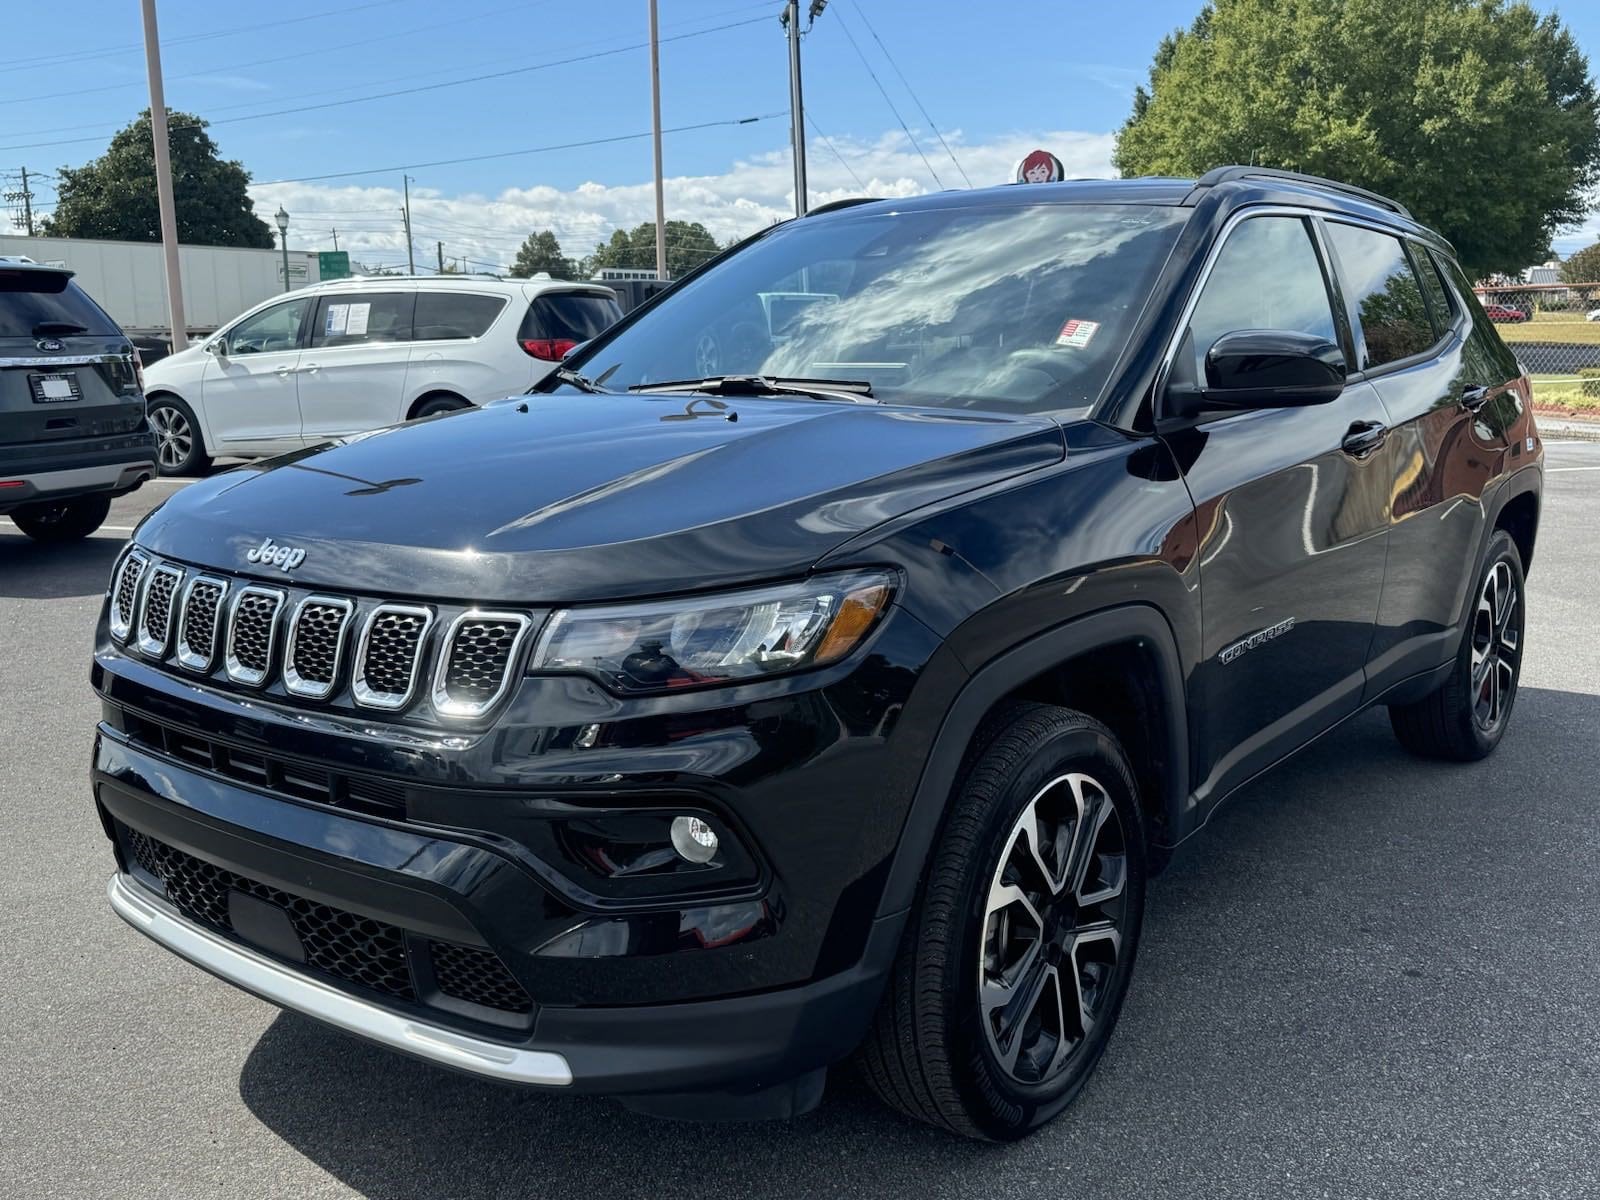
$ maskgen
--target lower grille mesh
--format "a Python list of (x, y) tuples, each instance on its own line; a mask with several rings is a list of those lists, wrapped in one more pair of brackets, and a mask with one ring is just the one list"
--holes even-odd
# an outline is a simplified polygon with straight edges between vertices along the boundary
[(521, 986), (509, 973), (499, 958), (490, 951), (470, 948), (447, 943), (433, 943), (433, 965), (439, 990), (448, 995), (499, 1010), (517, 1013), (531, 1012), (531, 1000)]

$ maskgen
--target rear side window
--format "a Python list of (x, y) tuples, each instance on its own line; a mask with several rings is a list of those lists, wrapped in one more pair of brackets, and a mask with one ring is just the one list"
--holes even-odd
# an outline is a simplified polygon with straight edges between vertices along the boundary
[(1446, 288), (1436, 266), (1427, 251), (1420, 246), (1412, 244), (1412, 256), (1433, 320), (1436, 336), (1442, 336), (1454, 322), (1453, 306)]
[(414, 322), (414, 336), (416, 340), (454, 340), (480, 337), (489, 329), (508, 302), (506, 298), (480, 294), (422, 291), (417, 294)]
[(1331, 222), (1327, 226), (1347, 295), (1355, 304), (1364, 347), (1360, 369), (1374, 368), (1422, 353), (1437, 341), (1420, 286), (1398, 238), (1363, 227)]
[(330, 348), (353, 345), (410, 341), (412, 330), (412, 316), (416, 293), (343, 293), (322, 297), (312, 328), (311, 346)]
[(519, 333), (519, 340), (559, 340), (579, 343), (592, 339), (620, 318), (622, 314), (619, 304), (611, 297), (594, 294), (556, 292), (540, 295), (532, 301)]
[(99, 336), (120, 334), (118, 327), (64, 272), (0, 269), (0, 337), (19, 337), (72, 336), (86, 334)]
[(1268, 216), (1248, 219), (1235, 228), (1219, 252), (1199, 298), (1190, 325), (1198, 366), (1196, 378), (1204, 378), (1203, 358), (1219, 337), (1234, 331), (1260, 329), (1305, 333), (1338, 345), (1331, 303), (1322, 268), (1304, 221), (1297, 217)]

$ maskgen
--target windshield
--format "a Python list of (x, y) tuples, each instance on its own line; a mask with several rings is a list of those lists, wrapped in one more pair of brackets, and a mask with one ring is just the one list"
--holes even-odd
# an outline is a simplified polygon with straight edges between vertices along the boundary
[(881, 403), (1047, 412), (1090, 405), (1100, 394), (1188, 211), (1152, 206), (1039, 204), (894, 213), (880, 210), (787, 224), (677, 289), (662, 303), (582, 357), (581, 371), (615, 391), (671, 380), (740, 375), (866, 381)]

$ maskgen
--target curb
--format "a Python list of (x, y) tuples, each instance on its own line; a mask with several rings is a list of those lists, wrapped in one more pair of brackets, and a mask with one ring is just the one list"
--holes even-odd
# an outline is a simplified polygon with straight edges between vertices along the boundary
[(1574, 440), (1600, 442), (1600, 422), (1567, 419), (1541, 415), (1535, 410), (1534, 415), (1539, 434), (1543, 440)]

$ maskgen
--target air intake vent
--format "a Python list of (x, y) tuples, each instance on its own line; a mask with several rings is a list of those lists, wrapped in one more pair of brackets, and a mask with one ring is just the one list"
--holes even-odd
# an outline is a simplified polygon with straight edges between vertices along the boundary
[(177, 631), (177, 660), (183, 667), (200, 672), (210, 671), (215, 664), (220, 613), (229, 587), (228, 581), (208, 576), (196, 576), (188, 585), (184, 593)]
[(278, 617), (285, 600), (284, 592), (256, 586), (247, 586), (237, 593), (231, 608), (225, 657), (227, 675), (234, 682), (258, 687), (266, 680), (272, 664), (277, 637)]
[(358, 705), (381, 709), (398, 709), (406, 705), (413, 695), (422, 652), (433, 617), (432, 611), (425, 607), (389, 604), (376, 607), (367, 617), (358, 645), (352, 690)]
[(170, 644), (175, 607), (174, 600), (183, 578), (183, 569), (167, 564), (161, 564), (150, 571), (137, 628), (137, 645), (142, 652), (154, 658), (164, 658)]
[(117, 640), (126, 642), (131, 635), (139, 594), (139, 587), (150, 560), (143, 554), (135, 551), (129, 553), (123, 561), (113, 585), (113, 593), (110, 611), (110, 631)]
[(285, 687), (292, 694), (315, 699), (327, 698), (335, 685), (353, 605), (350, 600), (323, 596), (312, 596), (300, 601), (291, 623), (283, 671)]
[(448, 717), (477, 717), (497, 703), (509, 686), (509, 676), (518, 659), (518, 653), (531, 624), (527, 617), (516, 613), (483, 612), (474, 610), (463, 614), (452, 623), (441, 654), (434, 681), (433, 700), (438, 713)]

